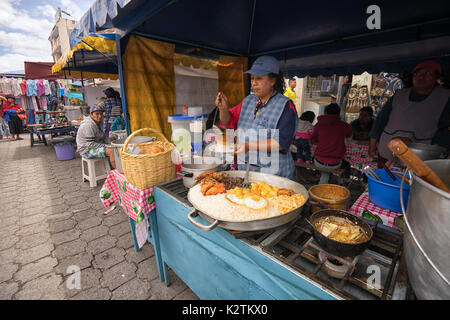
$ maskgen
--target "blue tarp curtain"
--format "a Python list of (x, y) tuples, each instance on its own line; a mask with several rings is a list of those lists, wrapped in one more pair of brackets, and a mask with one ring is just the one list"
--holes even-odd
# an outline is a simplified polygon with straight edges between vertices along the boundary
[[(86, 34), (113, 27), (120, 36), (132, 33), (159, 40), (213, 50), (220, 54), (244, 56), (254, 58), (263, 54), (275, 55), (281, 62), (282, 69), (289, 74), (304, 75), (356, 73), (366, 70), (371, 72), (384, 71), (397, 71), (401, 68), (409, 68), (422, 59), (436, 59), (447, 68), (450, 58), (450, 7), (445, 0), (423, 1), (409, 1), (367, 0), (357, 1), (345, 0), (330, 2), (308, 1), (235, 0), (221, 1), (198, 0), (96, 0), (71, 33), (71, 45), (76, 44)], [(371, 5), (378, 5), (381, 11), (381, 30), (368, 30), (366, 23), (369, 16), (366, 9)]]

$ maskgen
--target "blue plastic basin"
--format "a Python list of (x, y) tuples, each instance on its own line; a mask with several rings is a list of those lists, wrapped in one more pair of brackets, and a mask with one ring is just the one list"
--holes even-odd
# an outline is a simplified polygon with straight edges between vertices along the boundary
[[(374, 169), (374, 170), (382, 180), (382, 181), (377, 180), (366, 174), (368, 179), (369, 199), (370, 201), (379, 207), (393, 211), (398, 213), (402, 213), (400, 201), (400, 192), (401, 178), (396, 176), (395, 182), (384, 169)], [(405, 182), (403, 185), (403, 198), (404, 204), (406, 209), (409, 197), (410, 186)], [(399, 171), (390, 171), (404, 174)]]

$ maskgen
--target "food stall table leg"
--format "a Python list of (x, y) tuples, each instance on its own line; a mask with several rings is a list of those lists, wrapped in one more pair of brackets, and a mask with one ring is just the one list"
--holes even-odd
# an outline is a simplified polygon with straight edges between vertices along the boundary
[(165, 281), (166, 285), (170, 285), (167, 266), (163, 261), (161, 255), (161, 251), (159, 235), (156, 217), (156, 210), (154, 209), (148, 214), (150, 228), (148, 236), (148, 241), (153, 244), (159, 277), (161, 281)]
[(131, 233), (135, 249), (137, 252), (141, 250), (138, 245), (138, 244), (135, 232), (135, 228), (136, 222), (130, 217), (128, 217)]
[(34, 131), (33, 127), (30, 131), (30, 146), (33, 147), (34, 143)]

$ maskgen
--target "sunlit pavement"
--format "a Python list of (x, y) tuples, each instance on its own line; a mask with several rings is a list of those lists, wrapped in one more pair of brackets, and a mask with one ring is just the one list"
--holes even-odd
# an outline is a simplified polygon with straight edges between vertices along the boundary
[[(120, 207), (109, 214), (104, 216), (104, 209), (98, 195), (102, 182), (95, 188), (90, 188), (88, 182), (82, 182), (81, 173), (81, 160), (78, 154), (72, 161), (58, 161), (53, 146), (36, 145), (31, 148), (28, 134), (22, 134), (24, 140), (12, 141), (0, 140), (0, 269), (0, 299), (7, 300), (30, 299), (34, 300), (45, 299), (140, 299), (199, 299), (170, 269), (171, 285), (167, 287), (158, 277), (153, 248), (150, 243), (145, 244), (140, 252), (136, 252), (134, 248), (127, 217)], [(75, 268), (81, 269), (79, 288), (73, 277)]]

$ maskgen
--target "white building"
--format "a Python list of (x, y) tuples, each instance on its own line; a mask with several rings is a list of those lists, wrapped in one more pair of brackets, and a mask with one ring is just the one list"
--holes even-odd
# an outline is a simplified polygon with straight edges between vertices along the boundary
[(55, 15), (55, 24), (52, 30), (48, 39), (50, 41), (52, 50), (52, 56), (55, 63), (66, 51), (70, 48), (69, 39), (70, 34), (74, 27), (77, 22), (74, 20), (63, 18), (61, 14), (62, 12), (59, 7)]

